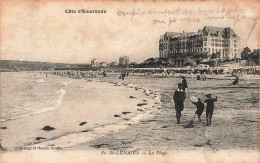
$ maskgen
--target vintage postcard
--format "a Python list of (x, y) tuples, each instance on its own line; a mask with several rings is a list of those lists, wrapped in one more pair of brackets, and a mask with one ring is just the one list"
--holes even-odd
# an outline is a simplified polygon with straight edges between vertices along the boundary
[(260, 162), (259, 149), (260, 145), (259, 120), (259, 79), (260, 75), (259, 58), (260, 28), (260, 0), (254, 0), (98, 0), (0, 0), (0, 77), (1, 81), (0, 114), (0, 162), (6, 163), (13, 162), (25, 163), (44, 162), (175, 162), (197, 162), (201, 163), (220, 162)]

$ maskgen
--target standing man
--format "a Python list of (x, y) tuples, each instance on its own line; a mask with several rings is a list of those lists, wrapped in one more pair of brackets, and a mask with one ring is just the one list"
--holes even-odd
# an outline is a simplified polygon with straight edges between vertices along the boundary
[(173, 98), (175, 105), (176, 115), (177, 123), (180, 123), (181, 110), (182, 112), (184, 108), (184, 102), (186, 97), (186, 93), (182, 90), (183, 86), (182, 83), (178, 83), (178, 88), (175, 92)]
[(206, 105), (207, 103), (206, 109), (206, 113), (207, 125), (211, 125), (211, 121), (214, 109), (214, 102), (217, 102), (217, 95), (216, 98), (211, 98), (211, 94), (208, 94), (206, 95), (207, 99), (205, 101)]
[(185, 89), (188, 88), (187, 83), (187, 82), (184, 76), (180, 77), (182, 78), (182, 88), (185, 93)]

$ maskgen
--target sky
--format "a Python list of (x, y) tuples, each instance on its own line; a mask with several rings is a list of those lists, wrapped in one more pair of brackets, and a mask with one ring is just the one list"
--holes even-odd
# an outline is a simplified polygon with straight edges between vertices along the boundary
[[(252, 0), (245, 2), (241, 1), (201, 2), (192, 3), (162, 2), (153, 3), (149, 2), (137, 2), (139, 3), (128, 2), (124, 3), (120, 2), (108, 2), (68, 1), (5, 1), (0, 2), (1, 8), (1, 60), (18, 60), (50, 62), (69, 63), (88, 63), (95, 58), (100, 61), (109, 62), (118, 61), (120, 56), (130, 56), (130, 62), (136, 62), (140, 63), (149, 58), (159, 56), (159, 42), (160, 36), (167, 32), (196, 32), (205, 26), (230, 27), (241, 37), (241, 47), (247, 46), (251, 49), (257, 48), (260, 41), (259, 9), (260, 3)], [(84, 13), (78, 13), (79, 9), (92, 10), (106, 10), (106, 13)], [(159, 11), (165, 11), (165, 10), (173, 12), (170, 14), (158, 14)], [(77, 13), (65, 13), (66, 10), (75, 10)], [(168, 23), (172, 20), (171, 24)]]

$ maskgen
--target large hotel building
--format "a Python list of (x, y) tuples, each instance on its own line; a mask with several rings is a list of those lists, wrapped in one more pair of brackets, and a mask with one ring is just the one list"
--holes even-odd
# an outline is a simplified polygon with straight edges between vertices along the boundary
[(180, 55), (187, 54), (199, 54), (205, 58), (208, 58), (214, 53), (220, 54), (220, 59), (237, 59), (241, 58), (240, 38), (230, 27), (224, 28), (208, 26), (205, 26), (202, 30), (198, 30), (198, 32), (184, 33), (167, 32), (161, 36), (159, 43), (159, 58), (178, 58), (182, 56)]

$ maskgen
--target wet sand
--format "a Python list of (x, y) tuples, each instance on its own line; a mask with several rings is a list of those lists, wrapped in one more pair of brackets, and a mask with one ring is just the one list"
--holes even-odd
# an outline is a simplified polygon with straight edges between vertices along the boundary
[[(63, 98), (60, 106), (56, 109), (38, 114), (34, 114), (28, 117), (1, 122), (1, 144), (5, 151), (19, 150), (26, 146), (31, 146), (35, 144), (40, 146), (45, 144), (58, 146), (63, 149), (67, 147), (79, 144), (105, 135), (110, 132), (115, 132), (123, 129), (137, 122), (145, 116), (149, 115), (149, 110), (159, 105), (160, 101), (156, 104), (154, 104), (156, 100), (144, 94), (144, 89), (142, 88), (105, 82), (98, 80), (82, 80), (72, 79), (66, 83), (66, 87), (64, 89), (66, 93)], [(44, 127), (52, 129), (48, 131), (44, 130)], [(160, 99), (159, 94), (157, 99)]]

